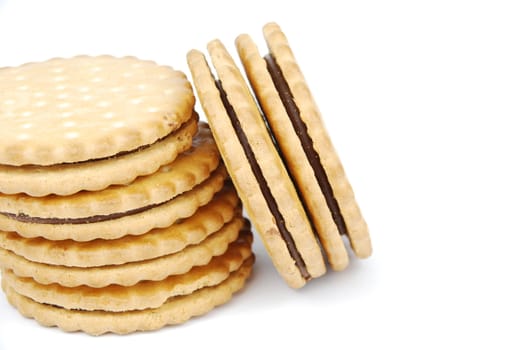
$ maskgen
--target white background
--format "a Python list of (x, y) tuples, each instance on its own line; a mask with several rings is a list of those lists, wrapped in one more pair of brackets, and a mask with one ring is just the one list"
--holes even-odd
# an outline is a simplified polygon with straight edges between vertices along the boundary
[(523, 165), (523, 7), (519, 1), (259, 1), (54, 1), (0, 0), (0, 67), (59, 56), (86, 54), (134, 55), (187, 71), (184, 54), (193, 47), (204, 51), (207, 41), (218, 37), (232, 50), (235, 37), (242, 32), (250, 33), (263, 49), (261, 26), (268, 21), (277, 21), (286, 33), (325, 118), (371, 230), (375, 254), (366, 261), (353, 260), (346, 272), (333, 272), (297, 291), (287, 287), (275, 272), (258, 239), (254, 248), (258, 258), (254, 272), (245, 290), (226, 305), (181, 326), (126, 336), (90, 337), (80, 333), (68, 334), (41, 326), (20, 316), (0, 295), (0, 349), (72, 349), (239, 348), (304, 348), (378, 349), (391, 348), (418, 349), (456, 349), (460, 348), (519, 349), (523, 348)]

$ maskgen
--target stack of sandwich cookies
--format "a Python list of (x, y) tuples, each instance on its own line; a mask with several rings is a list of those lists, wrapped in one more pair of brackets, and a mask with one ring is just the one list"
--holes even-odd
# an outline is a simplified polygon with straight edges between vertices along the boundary
[(96, 191), (113, 184), (125, 184), (133, 181), (136, 177), (154, 172), (163, 164), (173, 161), (178, 154), (191, 146), (191, 138), (197, 128), (197, 116), (193, 113), (194, 98), (191, 88), (184, 74), (167, 67), (129, 57), (124, 58), (79, 56), (72, 59), (55, 59), (44, 62), (0, 69), (2, 136), (0, 140), (0, 192), (5, 194), (26, 193), (32, 196), (43, 196), (49, 194), (69, 195), (82, 190)]
[(299, 287), (308, 279), (322, 275), (325, 269), (320, 249), (296, 192), (275, 147), (272, 142), (250, 93), (233, 61), (221, 43), (217, 40), (210, 43), (208, 47), (212, 59), (217, 71), (219, 82), (213, 77), (202, 54), (192, 50), (187, 57), (196, 89), (223, 158), (244, 205), (257, 230), (262, 236), (267, 249), (279, 271), (291, 286)]
[(286, 37), (277, 24), (269, 23), (263, 29), (269, 52), (263, 59), (251, 38), (247, 35), (240, 35), (236, 41), (236, 46), (247, 75), (282, 154), (290, 174), (296, 184), (333, 269), (343, 270), (348, 265), (348, 255), (342, 243), (340, 234), (347, 235), (357, 257), (364, 258), (370, 256), (372, 250), (367, 225), (355, 200), (353, 191), (345, 173), (342, 164), (323, 124), (322, 118), (293, 54)]
[[(49, 326), (57, 326), (68, 331), (81, 330), (91, 334), (110, 332), (127, 333), (139, 330), (150, 330), (185, 321), (229, 300), (233, 293), (241, 289), (250, 273), (254, 258), (251, 251), (252, 236), (236, 192), (227, 180), (228, 176), (207, 124), (198, 122), (191, 88), (183, 73), (139, 59), (104, 56), (61, 59), (0, 70), (2, 92), (7, 96), (0, 111), (0, 118), (10, 134), (0, 142), (3, 151), (0, 169), (0, 264), (2, 271), (2, 287), (11, 303), (23, 314)], [(44, 133), (46, 129), (56, 140), (56, 144)], [(60, 132), (70, 136), (60, 138)]]
[(321, 117), (289, 46), (287, 39), (276, 24), (270, 23), (263, 28), (270, 53), (263, 59), (249, 36), (241, 34), (236, 41), (236, 46), (257, 100), (255, 100), (235, 63), (219, 40), (208, 43), (208, 49), (217, 77), (214, 77), (202, 53), (195, 50), (189, 52), (187, 58), (197, 92), (225, 163), (249, 216), (260, 234), (277, 270), (291, 287), (301, 287), (310, 279), (321, 276), (325, 271), (322, 250), (333, 270), (343, 270), (348, 266), (349, 256), (341, 235), (347, 236), (356, 255), (362, 258), (370, 256), (372, 250), (368, 231), (343, 168), (325, 129)]

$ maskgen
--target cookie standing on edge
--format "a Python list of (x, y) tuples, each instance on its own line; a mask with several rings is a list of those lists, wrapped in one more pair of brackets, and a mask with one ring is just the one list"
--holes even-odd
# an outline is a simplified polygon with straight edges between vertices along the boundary
[(218, 76), (217, 81), (213, 76), (202, 53), (195, 50), (188, 53), (188, 62), (193, 78), (195, 87), (223, 158), (240, 197), (249, 215), (261, 237), (278, 271), (291, 287), (300, 288), (310, 279), (323, 275), (326, 270), (320, 248), (293, 184), (266, 128), (265, 123), (246, 84), (234, 62), (220, 41), (216, 40), (209, 43), (208, 49)]
[(144, 61), (133, 57), (91, 56), (77, 56), (70, 58), (57, 58), (42, 62), (29, 63), (16, 67), (0, 68), (0, 118), (2, 125), (0, 132), (0, 192), (7, 194), (26, 193), (32, 196), (43, 196), (50, 194), (69, 195), (82, 190), (96, 191), (113, 184), (127, 184), (139, 176), (153, 173), (162, 165), (173, 161), (177, 155), (190, 147), (192, 136), (197, 132), (197, 116), (193, 110), (195, 100), (191, 87), (184, 73), (151, 61)]
[[(216, 82), (202, 53), (193, 50), (188, 53), (187, 58), (196, 89), (223, 158), (249, 216), (260, 234), (277, 270), (291, 287), (302, 287), (308, 279), (322, 275), (326, 269), (315, 236), (311, 238), (313, 230), (332, 268), (339, 271), (345, 269), (349, 263), (349, 255), (342, 236), (346, 234), (357, 257), (364, 258), (370, 256), (372, 251), (367, 225), (355, 200), (353, 191), (323, 123), (321, 116), (292, 53), (287, 40), (277, 24), (269, 23), (263, 29), (270, 53), (263, 60), (256, 46), (247, 35), (240, 35), (236, 41), (236, 46), (256, 97), (255, 101), (233, 60), (218, 40), (209, 43), (208, 50), (217, 73)], [(316, 268), (317, 274), (306, 273), (310, 265)], [(292, 220), (287, 216), (289, 212), (299, 213)], [(257, 101), (263, 111), (258, 111)]]
[(236, 40), (236, 46), (247, 75), (291, 175), (296, 184), (331, 265), (334, 270), (343, 270), (348, 264), (348, 254), (340, 235), (347, 235), (356, 255), (361, 258), (370, 256), (372, 250), (367, 225), (356, 202), (352, 189), (340, 160), (325, 128), (320, 113), (292, 52), (286, 37), (277, 24), (271, 23), (264, 26), (263, 32), (270, 52), (263, 58), (249, 35), (240, 35)]

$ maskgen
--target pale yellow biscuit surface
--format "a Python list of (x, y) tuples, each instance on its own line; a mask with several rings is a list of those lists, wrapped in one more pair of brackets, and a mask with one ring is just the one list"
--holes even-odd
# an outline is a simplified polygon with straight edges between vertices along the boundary
[(0, 248), (8, 250), (28, 260), (45, 264), (82, 267), (89, 267), (121, 264), (130, 262), (150, 259), (177, 252), (189, 245), (197, 244), (237, 216), (239, 208), (238, 204), (239, 200), (236, 194), (230, 187), (222, 189), (207, 205), (201, 207), (190, 217), (165, 228), (156, 228), (144, 234), (135, 236), (129, 235), (113, 240), (100, 239), (84, 242), (69, 240), (52, 241), (40, 237), (32, 238), (24, 238), (13, 232), (0, 231)]
[(155, 173), (140, 177), (128, 185), (113, 185), (101, 191), (83, 191), (74, 195), (66, 196), (51, 195), (43, 197), (32, 197), (24, 194), (12, 195), (0, 195), (0, 213), (10, 213), (20, 216), (36, 218), (70, 219), (77, 218), (86, 218), (94, 216), (121, 213), (165, 202), (190, 189), (209, 177), (211, 172), (219, 165), (220, 157), (210, 131), (207, 124), (200, 123), (198, 133), (193, 139), (193, 144), (191, 148), (177, 157), (173, 162), (162, 166)]
[(170, 276), (160, 281), (143, 281), (128, 287), (113, 285), (101, 288), (82, 286), (72, 288), (60, 286), (59, 284), (43, 285), (36, 282), (31, 278), (24, 278), (16, 276), (11, 270), (2, 271), (2, 279), (6, 279), (8, 284), (18, 293), (38, 302), (62, 307), (67, 309), (88, 310), (100, 310), (116, 312), (134, 310), (140, 310), (159, 307), (167, 301), (170, 297), (189, 294), (198, 289), (218, 284), (224, 280), (233, 272), (240, 268), (246, 259), (253, 259), (251, 251), (252, 236), (245, 234), (230, 245), (224, 254), (213, 257), (207, 265), (197, 266), (184, 274)]
[(242, 77), (227, 51), (219, 41), (213, 41), (207, 46), (228, 100), (239, 117), (242, 128), (256, 156), (257, 160), (288, 229), (310, 276), (304, 276), (298, 268), (276, 223), (281, 220), (274, 217), (271, 212), (241, 144), (239, 138), (223, 104), (221, 97), (203, 54), (193, 50), (188, 55), (188, 62), (196, 89), (219, 148), (244, 205), (257, 230), (260, 234), (269, 253), (278, 271), (291, 287), (302, 287), (308, 278), (319, 276), (325, 272), (325, 267), (320, 250), (293, 186), (267, 132), (265, 125)]
[(50, 265), (33, 262), (4, 249), (0, 249), (0, 267), (12, 270), (15, 275), (22, 277), (30, 277), (40, 284), (49, 284), (56, 283), (66, 287), (76, 287), (82, 285), (99, 288), (114, 284), (125, 286), (130, 286), (145, 280), (157, 281), (162, 280), (171, 275), (184, 274), (193, 267), (207, 264), (213, 256), (220, 255), (226, 251), (229, 244), (237, 239), (240, 231), (244, 225), (243, 219), (239, 218), (230, 222), (217, 232), (208, 237), (200, 243), (186, 248), (179, 252), (154, 259), (134, 262), (118, 265), (111, 265), (87, 268)]
[(283, 103), (282, 99), (275, 86), (267, 68), (267, 63), (261, 56), (255, 44), (248, 35), (241, 35), (236, 40), (236, 46), (249, 80), (266, 117), (283, 156), (288, 169), (300, 192), (326, 254), (330, 264), (334, 270), (343, 270), (349, 264), (349, 256), (346, 248), (321, 189), (312, 166), (309, 162), (303, 146)]
[(192, 189), (181, 194), (169, 201), (144, 211), (121, 217), (97, 222), (76, 224), (54, 224), (25, 222), (0, 214), (0, 230), (17, 232), (21, 236), (28, 238), (41, 237), (51, 240), (60, 240), (71, 239), (77, 241), (88, 241), (96, 239), (116, 239), (128, 235), (140, 235), (154, 228), (170, 226), (177, 220), (189, 217), (201, 206), (209, 202), (222, 187), (227, 175), (226, 171), (223, 165), (215, 170), (208, 179), (199, 184)]
[(314, 143), (314, 147), (331, 185), (333, 193), (336, 199), (348, 230), (348, 234), (353, 250), (358, 257), (364, 258), (371, 255), (372, 249), (368, 228), (355, 199), (353, 190), (349, 182), (342, 164), (324, 125), (322, 117), (303, 75), (298, 65), (285, 35), (276, 23), (270, 23), (264, 26), (263, 30), (270, 52), (274, 56), (291, 91), (294, 99), (300, 111), (300, 115), (307, 128), (309, 134)]
[(10, 303), (19, 310), (22, 315), (34, 319), (42, 325), (47, 326), (56, 326), (65, 331), (82, 331), (92, 335), (98, 335), (110, 332), (114, 333), (125, 334), (137, 331), (146, 331), (158, 329), (168, 325), (184, 323), (192, 317), (204, 314), (210, 311), (215, 307), (229, 301), (234, 293), (242, 289), (251, 273), (252, 265), (247, 261), (243, 266), (219, 285), (202, 288), (188, 295), (170, 298), (160, 308), (119, 312), (69, 310), (51, 305), (41, 304), (19, 294), (14, 291), (4, 279), (2, 279), (2, 286)]
[(52, 194), (67, 196), (83, 190), (92, 191), (98, 191), (104, 189), (113, 184), (124, 185), (130, 183), (139, 176), (151, 174), (158, 170), (162, 165), (172, 162), (178, 154), (190, 148), (193, 135), (198, 131), (198, 117), (195, 113), (192, 118), (183, 124), (180, 128), (163, 139), (141, 150), (99, 160), (76, 163), (45, 166), (30, 165), (26, 166), (18, 166), (0, 165), (0, 192), (6, 194), (25, 193), (35, 198)]
[(194, 103), (194, 98), (191, 87), (184, 74), (169, 67), (131, 57), (94, 56), (80, 56), (71, 58), (58, 58), (45, 61), (0, 69), (0, 165), (49, 165), (84, 161), (112, 156), (123, 151), (129, 151), (151, 144), (175, 130), (191, 116)]

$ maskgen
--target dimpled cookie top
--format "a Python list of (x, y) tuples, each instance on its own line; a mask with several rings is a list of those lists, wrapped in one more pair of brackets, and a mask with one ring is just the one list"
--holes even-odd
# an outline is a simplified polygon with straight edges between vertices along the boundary
[(121, 152), (132, 151), (142, 146), (151, 144), (169, 134), (191, 117), (194, 104), (194, 98), (191, 87), (184, 74), (169, 67), (131, 57), (94, 56), (78, 56), (71, 58), (56, 58), (44, 62), (30, 63), (17, 67), (0, 68), (0, 164), (17, 166), (30, 164), (45, 165), (78, 162), (109, 157)]

